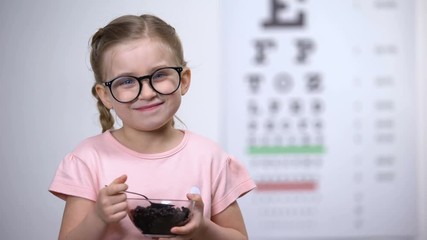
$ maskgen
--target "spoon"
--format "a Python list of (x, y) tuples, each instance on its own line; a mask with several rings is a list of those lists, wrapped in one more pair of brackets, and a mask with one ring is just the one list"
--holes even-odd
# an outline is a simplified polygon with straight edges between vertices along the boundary
[[(157, 203), (150, 201), (148, 197), (142, 194), (130, 191), (125, 190), (124, 192), (123, 190), (123, 192), (136, 195), (140, 196), (144, 198), (149, 202), (152, 207), (159, 208), (171, 207), (175, 205), (167, 203), (165, 202), (167, 201), (162, 201), (161, 203)], [(106, 188), (109, 185), (105, 185)]]
[(136, 195), (140, 196), (144, 198), (149, 202), (152, 207), (159, 208), (171, 207), (175, 205), (171, 204), (167, 203), (167, 201), (163, 201), (160, 203), (156, 203), (149, 200), (149, 198), (142, 194), (130, 191), (125, 190), (124, 192), (127, 193)]

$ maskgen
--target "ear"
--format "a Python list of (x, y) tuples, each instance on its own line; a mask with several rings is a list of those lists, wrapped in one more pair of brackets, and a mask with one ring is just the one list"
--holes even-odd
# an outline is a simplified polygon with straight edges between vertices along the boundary
[(189, 68), (185, 67), (181, 74), (181, 95), (185, 95), (189, 89), (191, 81), (191, 70)]
[(111, 109), (113, 107), (112, 105), (110, 96), (108, 92), (107, 91), (106, 87), (100, 84), (96, 84), (95, 89), (98, 96), (99, 97), (106, 108)]

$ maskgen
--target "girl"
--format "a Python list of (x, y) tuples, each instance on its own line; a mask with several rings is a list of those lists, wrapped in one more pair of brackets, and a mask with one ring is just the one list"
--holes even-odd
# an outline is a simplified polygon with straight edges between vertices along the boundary
[[(145, 239), (133, 225), (127, 215), (126, 189), (144, 194), (152, 198), (187, 199), (195, 201), (195, 207), (190, 221), (183, 226), (171, 228), (171, 232), (177, 235), (176, 239), (201, 239), (208, 240), (247, 239), (247, 234), (241, 212), (236, 200), (256, 186), (243, 166), (211, 141), (187, 130), (181, 130), (174, 127), (174, 116), (180, 105), (182, 96), (188, 91), (191, 80), (191, 72), (184, 60), (182, 46), (174, 28), (157, 17), (151, 15), (133, 16), (128, 15), (117, 18), (93, 35), (91, 43), (91, 63), (96, 81), (91, 91), (97, 99), (103, 133), (85, 140), (72, 152), (63, 159), (49, 189), (52, 193), (66, 201), (60, 232), (59, 239)], [(110, 112), (113, 108), (124, 125), (119, 129), (113, 129), (114, 120)], [(200, 188), (200, 194), (189, 194), (192, 185)]]

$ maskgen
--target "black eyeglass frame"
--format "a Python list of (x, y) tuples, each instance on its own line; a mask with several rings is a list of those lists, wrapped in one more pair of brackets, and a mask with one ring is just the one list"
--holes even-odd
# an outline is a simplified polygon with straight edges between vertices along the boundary
[[(143, 87), (142, 81), (148, 79), (148, 82), (151, 88), (152, 89), (157, 93), (163, 95), (170, 95), (176, 92), (179, 88), (181, 84), (181, 74), (183, 70), (183, 67), (161, 67), (163, 68), (156, 69), (152, 74), (139, 77), (131, 76), (120, 76), (113, 79), (109, 81), (103, 83), (103, 85), (107, 86), (109, 89), (111, 94), (115, 100), (121, 103), (129, 103), (135, 101), (139, 96), (142, 90), (142, 85)], [(111, 87), (113, 82), (118, 79), (125, 77), (131, 77), (137, 79), (139, 84), (139, 89), (138, 93), (135, 98), (129, 101), (121, 101), (115, 97)], [(174, 89), (171, 93), (165, 94), (158, 91), (153, 87), (153, 82), (152, 78), (155, 73), (164, 69), (173, 69), (177, 72), (179, 77), (178, 84), (175, 90)]]

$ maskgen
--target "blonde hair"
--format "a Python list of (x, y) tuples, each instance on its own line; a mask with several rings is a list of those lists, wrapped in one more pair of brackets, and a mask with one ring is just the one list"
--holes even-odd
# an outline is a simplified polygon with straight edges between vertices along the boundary
[(90, 63), (95, 77), (95, 82), (92, 88), (92, 94), (97, 100), (97, 107), (100, 115), (99, 116), (100, 123), (102, 127), (102, 133), (114, 127), (114, 119), (109, 109), (104, 105), (96, 92), (96, 84), (101, 84), (107, 79), (103, 79), (104, 74), (103, 63), (103, 59), (106, 51), (117, 44), (132, 40), (144, 38), (149, 38), (158, 40), (170, 49), (175, 58), (177, 64), (181, 66), (187, 66), (184, 58), (182, 44), (174, 28), (156, 16), (146, 14), (141, 16), (127, 15), (116, 18), (104, 27), (100, 29), (92, 36), (91, 41)]

